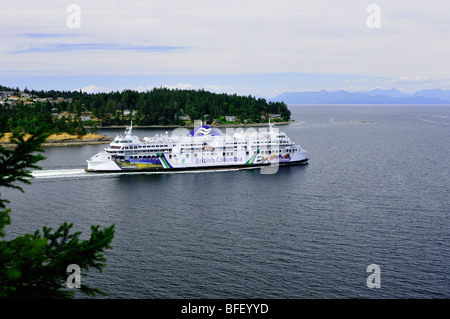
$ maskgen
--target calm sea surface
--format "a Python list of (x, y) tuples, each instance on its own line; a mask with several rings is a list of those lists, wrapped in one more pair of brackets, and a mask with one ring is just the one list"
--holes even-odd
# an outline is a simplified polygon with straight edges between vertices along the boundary
[[(89, 174), (84, 172), (85, 161), (104, 147), (104, 145), (46, 148), (46, 160), (40, 163), (43, 168), (24, 192), (3, 189), (0, 194), (11, 201), (12, 225), (6, 228), (7, 239), (48, 226), (56, 228), (65, 221), (74, 223), (74, 230), (83, 232), (82, 239), (88, 238), (90, 225), (117, 226), (112, 250), (106, 252), (108, 265), (102, 274), (92, 269), (80, 283), (98, 287), (108, 293), (109, 298), (450, 298), (450, 106), (376, 106), (366, 105), (344, 106), (292, 106), (290, 111), (297, 124), (278, 127), (309, 152), (310, 165), (280, 168), (275, 175), (262, 175), (259, 170), (191, 173), (149, 174)], [(367, 267), (373, 263), (380, 267), (381, 288), (368, 289), (366, 282), (368, 277)], [(133, 133), (142, 137), (165, 131), (136, 129)], [(124, 130), (105, 130), (100, 132), (114, 136)]]

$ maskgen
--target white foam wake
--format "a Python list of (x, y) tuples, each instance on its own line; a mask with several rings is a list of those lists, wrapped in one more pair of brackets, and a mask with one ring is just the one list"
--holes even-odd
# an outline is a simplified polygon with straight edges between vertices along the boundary
[(37, 170), (32, 172), (33, 177), (36, 178), (54, 178), (71, 177), (75, 177), (86, 176), (87, 172), (83, 169), (61, 169), (59, 170)]
[(249, 169), (254, 169), (258, 167), (249, 167), (247, 168), (239, 168), (217, 169), (200, 170), (196, 171), (195, 170), (181, 171), (168, 171), (146, 172), (119, 172), (103, 173), (87, 172), (83, 169), (69, 169), (47, 170), (37, 170), (32, 172), (33, 177), (36, 179), (63, 178), (78, 177), (87, 177), (100, 176), (107, 177), (105, 176), (124, 175), (135, 175), (172, 174), (186, 174), (205, 173), (218, 172), (235, 171)]

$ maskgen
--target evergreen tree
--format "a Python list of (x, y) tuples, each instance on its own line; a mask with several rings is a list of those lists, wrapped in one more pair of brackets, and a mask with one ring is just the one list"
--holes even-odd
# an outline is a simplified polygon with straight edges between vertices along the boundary
[[(75, 293), (65, 287), (68, 278), (67, 267), (73, 264), (78, 265), (83, 274), (92, 267), (102, 272), (105, 265), (104, 251), (109, 248), (114, 235), (114, 225), (101, 230), (99, 226), (91, 226), (91, 234), (89, 240), (79, 240), (80, 232), (71, 233), (73, 224), (64, 223), (55, 231), (44, 226), (41, 233), (38, 229), (32, 234), (26, 234), (9, 241), (0, 240), (0, 298), (73, 298)], [(13, 149), (6, 149), (0, 146), (0, 187), (12, 188), (24, 191), (17, 183), (29, 184), (32, 177), (31, 169), (40, 169), (37, 163), (43, 159), (41, 146), (49, 134), (45, 133), (48, 128), (40, 127), (29, 131), (32, 136), (25, 140), (24, 135), (17, 130), (13, 132), (11, 140), (17, 146)], [(10, 214), (11, 210), (6, 207), (8, 200), (0, 198), (0, 238), (6, 237), (5, 226), (11, 224)], [(91, 296), (106, 294), (97, 288), (91, 288), (81, 283), (80, 291)]]

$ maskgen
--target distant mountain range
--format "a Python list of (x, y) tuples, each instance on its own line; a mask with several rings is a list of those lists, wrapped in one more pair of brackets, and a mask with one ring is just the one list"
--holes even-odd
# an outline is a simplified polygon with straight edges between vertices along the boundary
[(313, 92), (286, 92), (268, 100), (275, 102), (284, 102), (287, 104), (450, 104), (450, 90), (432, 89), (422, 90), (412, 94), (404, 93), (396, 89), (391, 89), (387, 90), (381, 89), (375, 89), (370, 91), (348, 92), (343, 90), (330, 92), (325, 90)]

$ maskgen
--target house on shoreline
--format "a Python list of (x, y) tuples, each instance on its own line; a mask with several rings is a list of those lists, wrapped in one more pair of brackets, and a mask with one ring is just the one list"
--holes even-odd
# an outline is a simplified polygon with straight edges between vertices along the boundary
[(0, 104), (6, 105), (13, 106), (23, 103), (25, 105), (31, 105), (38, 102), (43, 103), (50, 102), (51, 104), (55, 104), (60, 103), (65, 101), (69, 103), (73, 100), (70, 98), (66, 99), (62, 97), (52, 98), (40, 98), (34, 95), (32, 95), (23, 91), (0, 91)]

